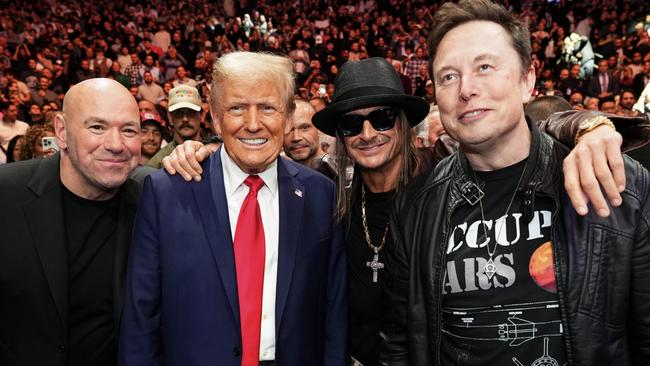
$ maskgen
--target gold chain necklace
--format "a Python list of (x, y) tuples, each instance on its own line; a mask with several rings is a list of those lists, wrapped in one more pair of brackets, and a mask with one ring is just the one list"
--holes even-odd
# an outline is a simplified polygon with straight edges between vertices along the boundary
[[(484, 211), (482, 203), (482, 195), (479, 201), (480, 211), (482, 220), (481, 225), (485, 239), (488, 240), (485, 245), (489, 257), (487, 262), (483, 269), (483, 274), (484, 272), (490, 281), (497, 272), (497, 267), (493, 260), (494, 255), (499, 245), (497, 241), (500, 235), (515, 197), (518, 189), (523, 179), (529, 160), (527, 160), (518, 181), (504, 214), (504, 218), (496, 232), (494, 249), (490, 249), (489, 240), (485, 226), (486, 226), (485, 222)], [(472, 169), (473, 179), (478, 187), (478, 181), (474, 170)]]
[(368, 225), (367, 226), (366, 208), (365, 189), (362, 184), (361, 191), (361, 198), (362, 220), (363, 227), (365, 235), (365, 239), (369, 248), (374, 251), (374, 255), (372, 261), (367, 261), (366, 266), (372, 269), (373, 273), (373, 282), (376, 283), (378, 282), (378, 270), (384, 268), (384, 264), (379, 261), (379, 253), (383, 248), (385, 244), (388, 230), (389, 226), (389, 222), (386, 223), (386, 227), (382, 239), (381, 244), (378, 246), (373, 245), (370, 237)]

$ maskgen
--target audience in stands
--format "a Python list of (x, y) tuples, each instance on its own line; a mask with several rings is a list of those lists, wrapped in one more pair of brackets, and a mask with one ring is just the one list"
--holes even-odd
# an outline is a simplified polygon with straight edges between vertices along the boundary
[[(384, 1), (368, 0), (341, 2), (312, 0), (297, 2), (270, 1), (219, 3), (202, 0), (181, 3), (164, 0), (145, 2), (99, 0), (88, 6), (86, 2), (66, 0), (54, 3), (19, 0), (6, 4), (0, 12), (0, 109), (15, 108), (16, 119), (31, 124), (43, 123), (45, 110), (58, 110), (64, 93), (75, 83), (97, 76), (108, 76), (126, 86), (138, 100), (150, 100), (159, 110), (166, 111), (169, 90), (179, 85), (196, 86), (204, 103), (209, 92), (212, 66), (218, 57), (236, 50), (264, 51), (288, 56), (293, 60), (299, 94), (306, 99), (320, 98), (328, 104), (333, 94), (333, 82), (343, 62), (381, 55), (391, 62), (401, 75), (407, 93), (423, 97), (429, 102), (435, 102), (434, 88), (429, 78), (426, 41), (431, 19), (443, 1)], [(539, 82), (535, 94), (562, 96), (575, 108), (598, 109), (603, 98), (613, 97), (615, 112), (628, 115), (636, 113), (628, 107), (632, 93), (636, 99), (650, 79), (650, 39), (644, 23), (650, 4), (640, 0), (576, 2), (549, 2), (521, 3), (506, 0), (505, 5), (529, 26)], [(593, 76), (586, 76), (578, 64), (568, 63), (563, 54), (565, 38), (574, 32), (588, 37), (597, 56)], [(0, 141), (5, 149), (15, 133), (8, 133)]]

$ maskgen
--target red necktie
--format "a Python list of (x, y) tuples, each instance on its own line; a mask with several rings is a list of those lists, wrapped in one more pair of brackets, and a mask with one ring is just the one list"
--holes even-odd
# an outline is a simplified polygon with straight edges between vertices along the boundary
[(241, 207), (238, 218), (234, 240), (234, 251), (236, 267), (243, 353), (241, 366), (259, 366), (260, 333), (265, 259), (265, 238), (260, 208), (257, 199), (258, 190), (265, 184), (257, 175), (251, 175), (243, 182), (249, 187), (249, 191)]

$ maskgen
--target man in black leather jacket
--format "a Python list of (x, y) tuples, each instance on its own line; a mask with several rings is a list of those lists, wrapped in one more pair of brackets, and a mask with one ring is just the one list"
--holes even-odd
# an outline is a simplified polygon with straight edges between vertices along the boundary
[(501, 7), (486, 0), (464, 0), (457, 4), (447, 3), (435, 15), (429, 41), (433, 78), (442, 121), (446, 131), (460, 143), (460, 151), (439, 163), (433, 172), (421, 176), (397, 196), (391, 222), (393, 245), (385, 250), (386, 298), (391, 299), (383, 329), (385, 339), (381, 359), (387, 365), (565, 365), (650, 365), (650, 261), (649, 218), (650, 176), (638, 162), (624, 157), (626, 185), (620, 188), (622, 199), (606, 212), (574, 210), (563, 186), (562, 161), (568, 150), (524, 119), (523, 103), (527, 102), (535, 82), (534, 70), (530, 65), (530, 46), (527, 28)]

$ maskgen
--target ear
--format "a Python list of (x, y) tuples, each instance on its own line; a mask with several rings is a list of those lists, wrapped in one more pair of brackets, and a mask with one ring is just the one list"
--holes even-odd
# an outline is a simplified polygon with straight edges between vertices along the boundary
[(215, 132), (220, 136), (222, 135), (221, 126), (221, 119), (216, 107), (212, 103), (208, 103), (209, 105), (210, 110), (210, 114), (212, 121), (212, 126)]
[(57, 143), (62, 150), (67, 149), (67, 139), (66, 132), (67, 130), (65, 120), (62, 113), (57, 113), (54, 119), (53, 123), (54, 125), (55, 135), (57, 139)]
[(528, 68), (526, 73), (522, 76), (521, 84), (522, 82), (522, 102), (525, 103), (529, 102), (532, 98), (532, 94), (535, 86), (536, 79), (535, 70), (534, 66), (530, 65)]
[(421, 136), (416, 136), (415, 139), (414, 143), (416, 148), (421, 148), (425, 147), (424, 140), (425, 139)]

